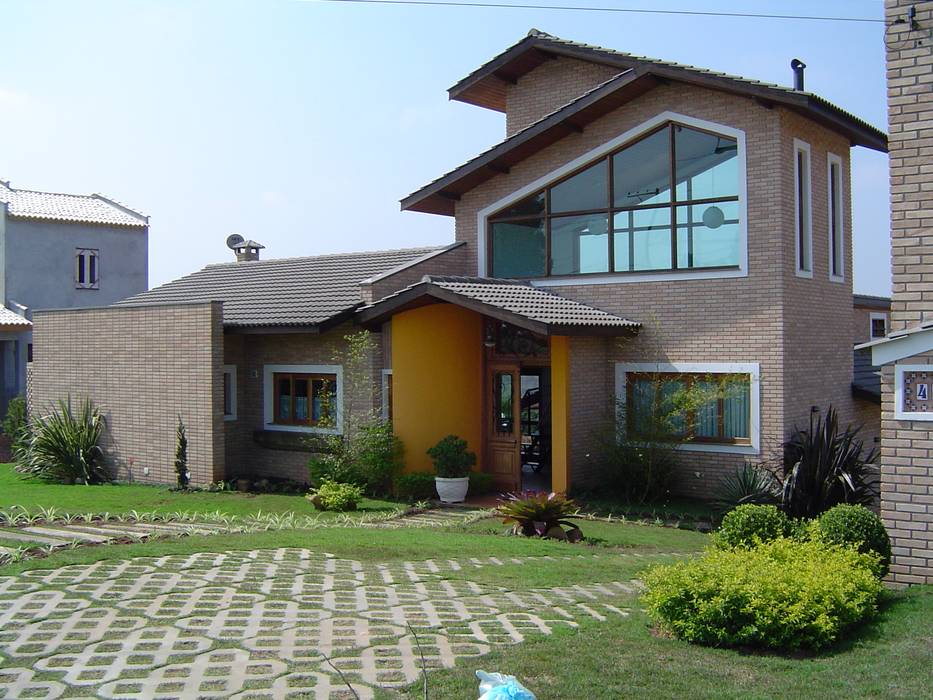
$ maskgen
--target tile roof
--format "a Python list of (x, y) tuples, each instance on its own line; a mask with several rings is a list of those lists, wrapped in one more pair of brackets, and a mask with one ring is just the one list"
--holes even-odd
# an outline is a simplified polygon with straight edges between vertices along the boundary
[(29, 320), (4, 306), (0, 306), (0, 326), (22, 326), (24, 330), (27, 328), (32, 326), (32, 324)]
[(119, 302), (120, 306), (215, 301), (223, 301), (224, 326), (241, 327), (288, 326), (315, 326), (352, 311), (361, 304), (360, 283), (371, 277), (417, 261), (423, 257), (445, 249), (445, 247), (424, 247), (420, 248), (211, 264), (199, 271)]
[(148, 217), (100, 194), (79, 195), (44, 192), (14, 188), (7, 182), (0, 180), (0, 203), (6, 203), (9, 216), (16, 218), (85, 223), (92, 223), (117, 226), (143, 227), (148, 225)]
[(641, 323), (620, 317), (521, 281), (491, 278), (448, 276), (425, 276), (422, 281), (399, 291), (358, 311), (368, 320), (378, 317), (383, 310), (388, 310), (422, 294), (426, 294), (457, 303), (457, 298), (463, 302), (472, 302), (490, 312), (499, 311), (531, 322), (544, 331), (552, 332), (591, 329), (618, 330), (624, 332), (638, 331)]

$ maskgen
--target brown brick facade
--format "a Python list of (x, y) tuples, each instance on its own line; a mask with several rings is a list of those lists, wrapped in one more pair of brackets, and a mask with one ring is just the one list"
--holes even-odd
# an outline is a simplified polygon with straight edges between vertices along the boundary
[(82, 400), (89, 397), (106, 416), (107, 426), (102, 446), (115, 479), (167, 483), (174, 483), (175, 428), (179, 416), (187, 426), (189, 445), (189, 466), (192, 484), (203, 485), (224, 477), (222, 372), (223, 338), (221, 305), (217, 302), (142, 308), (112, 308), (59, 311), (37, 311), (34, 316), (34, 359), (31, 370), (30, 403), (33, 414), (40, 414), (61, 399)]
[[(896, 331), (933, 318), (933, 143), (933, 44), (928, 37), (933, 25), (933, 3), (908, 0), (886, 0), (886, 31), (892, 222), (892, 272), (893, 290), (891, 328)], [(882, 515), (891, 535), (894, 552), (890, 578), (897, 584), (933, 583), (933, 422), (894, 420), (894, 364), (884, 367), (882, 387)], [(903, 364), (928, 364), (933, 362), (933, 352), (897, 361)], [(916, 7), (916, 30), (906, 20), (909, 7)]]

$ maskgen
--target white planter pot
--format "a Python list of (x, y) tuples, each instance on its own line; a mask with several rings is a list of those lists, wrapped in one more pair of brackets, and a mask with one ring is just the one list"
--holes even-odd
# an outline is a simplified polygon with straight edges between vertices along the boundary
[(464, 501), (468, 492), (469, 482), (469, 477), (455, 478), (449, 478), (435, 477), (436, 489), (440, 500), (445, 503), (458, 503)]

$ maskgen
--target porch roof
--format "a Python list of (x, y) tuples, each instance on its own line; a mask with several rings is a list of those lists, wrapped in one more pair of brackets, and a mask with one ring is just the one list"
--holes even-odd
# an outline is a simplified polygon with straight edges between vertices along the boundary
[(32, 322), (15, 312), (4, 306), (0, 306), (0, 331), (22, 331), (29, 330), (32, 326)]
[(357, 311), (359, 321), (364, 325), (377, 326), (399, 312), (433, 303), (451, 303), (542, 335), (636, 335), (641, 326), (639, 322), (621, 317), (534, 286), (529, 282), (492, 278), (451, 276), (425, 276), (420, 282), (405, 288)]

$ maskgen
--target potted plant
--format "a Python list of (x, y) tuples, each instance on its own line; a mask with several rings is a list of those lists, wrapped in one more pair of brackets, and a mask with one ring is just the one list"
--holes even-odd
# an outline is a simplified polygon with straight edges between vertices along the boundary
[(445, 503), (457, 503), (465, 500), (469, 486), (469, 474), (471, 467), (477, 462), (475, 453), (468, 451), (466, 441), (454, 435), (448, 435), (442, 439), (434, 446), (427, 450), (427, 454), (432, 458), (436, 470), (435, 485), (440, 500)]

